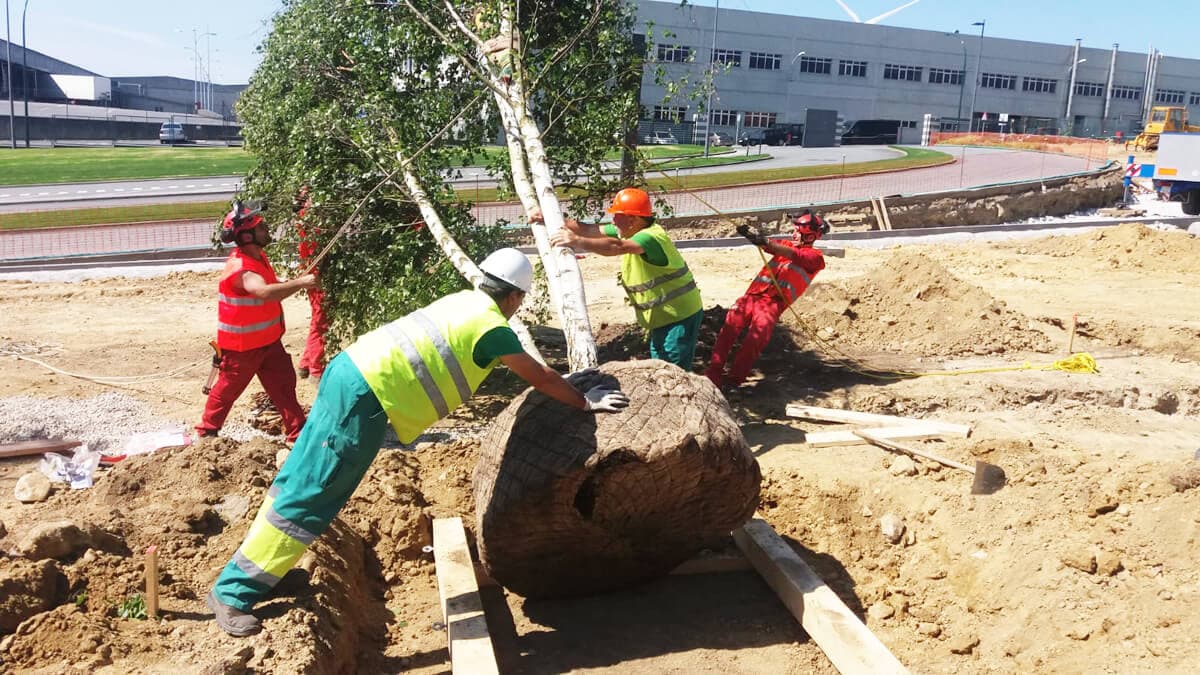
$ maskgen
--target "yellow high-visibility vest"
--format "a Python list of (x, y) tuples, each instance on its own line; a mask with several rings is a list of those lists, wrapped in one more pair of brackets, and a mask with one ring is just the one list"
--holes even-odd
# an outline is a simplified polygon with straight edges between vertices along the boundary
[(627, 254), (623, 256), (621, 282), (634, 308), (638, 322), (646, 329), (653, 329), (688, 318), (702, 309), (702, 300), (692, 274), (665, 230), (656, 224), (639, 232), (650, 234), (660, 246), (668, 259), (666, 266), (651, 265), (639, 255)]

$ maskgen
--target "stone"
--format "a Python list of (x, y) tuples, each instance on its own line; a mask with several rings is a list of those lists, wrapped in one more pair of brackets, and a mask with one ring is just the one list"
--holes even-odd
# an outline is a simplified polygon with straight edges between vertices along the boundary
[(1120, 504), (1118, 500), (1110, 494), (1104, 493), (1097, 493), (1092, 495), (1087, 508), (1087, 516), (1093, 518), (1116, 510)]
[(80, 528), (70, 521), (57, 521), (37, 525), (28, 533), (18, 546), (18, 552), (25, 557), (35, 560), (50, 558), (63, 559), (87, 549), (91, 544), (89, 538)]
[(275, 462), (277, 469), (281, 469), (284, 463), (291, 452), (290, 448), (284, 447), (278, 450), (275, 457)]
[(1115, 511), (1119, 515), (1124, 516), (1128, 516), (1131, 512), (1131, 507), (1127, 504), (1120, 504)]
[(875, 602), (868, 610), (868, 615), (872, 620), (881, 621), (887, 619), (893, 616), (895, 611), (889, 604), (882, 602)]
[(969, 654), (979, 645), (980, 641), (978, 637), (967, 635), (952, 638), (949, 642), (949, 647), (952, 654)]
[(1117, 554), (1107, 551), (1102, 551), (1097, 554), (1095, 559), (1096, 565), (1096, 573), (1103, 576), (1113, 576), (1123, 569), (1122, 563)]
[(898, 476), (902, 475), (907, 476), (911, 476), (916, 475), (918, 471), (916, 463), (908, 456), (902, 455), (894, 458), (891, 463), (889, 470), (892, 475)]
[(938, 624), (929, 622), (922, 622), (918, 624), (917, 632), (922, 635), (929, 637), (936, 637), (940, 635), (943, 629)]
[(1068, 550), (1061, 554), (1060, 559), (1063, 564), (1069, 567), (1091, 574), (1096, 572), (1097, 565), (1095, 555), (1088, 548), (1077, 547)]
[(7, 534), (7, 530), (5, 525), (2, 520), (1, 522), (0, 520), (0, 538), (4, 538)]
[(250, 508), (250, 502), (249, 498), (243, 495), (227, 494), (213, 508), (226, 523), (233, 524), (243, 519)]
[(19, 502), (26, 503), (43, 502), (49, 496), (51, 489), (51, 484), (48, 478), (39, 472), (31, 472), (24, 475), (18, 480), (14, 490), (14, 495)]
[(880, 520), (880, 528), (881, 532), (890, 543), (895, 544), (900, 542), (904, 534), (906, 527), (902, 519), (894, 514), (889, 513), (884, 515)]

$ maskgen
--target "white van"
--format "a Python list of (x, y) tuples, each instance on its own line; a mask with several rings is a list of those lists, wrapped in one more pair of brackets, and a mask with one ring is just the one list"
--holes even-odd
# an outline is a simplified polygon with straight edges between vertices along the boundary
[(182, 124), (172, 121), (162, 123), (159, 134), (160, 144), (166, 144), (187, 143), (188, 139), (185, 132)]

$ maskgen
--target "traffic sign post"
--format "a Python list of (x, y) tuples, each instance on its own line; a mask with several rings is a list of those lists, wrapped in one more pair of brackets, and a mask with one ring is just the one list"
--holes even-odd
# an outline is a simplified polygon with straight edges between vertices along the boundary
[(1140, 166), (1135, 163), (1135, 159), (1133, 155), (1129, 155), (1127, 161), (1127, 167), (1123, 178), (1124, 192), (1122, 205), (1128, 205), (1130, 202), (1130, 193), (1132, 181), (1132, 177), (1136, 175), (1140, 170)]

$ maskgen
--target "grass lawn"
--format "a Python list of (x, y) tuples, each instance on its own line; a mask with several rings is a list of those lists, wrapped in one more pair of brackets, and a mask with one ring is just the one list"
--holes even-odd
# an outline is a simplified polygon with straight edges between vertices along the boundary
[(255, 158), (241, 148), (219, 148), (163, 146), (153, 147), (0, 149), (0, 185), (22, 185), (181, 177), (220, 176), (246, 173), (253, 164)]
[(212, 219), (215, 224), (229, 208), (229, 201), (223, 200), (211, 202), (170, 203), (118, 207), (72, 209), (0, 214), (0, 230), (24, 229), (116, 223), (131, 223), (175, 220)]

